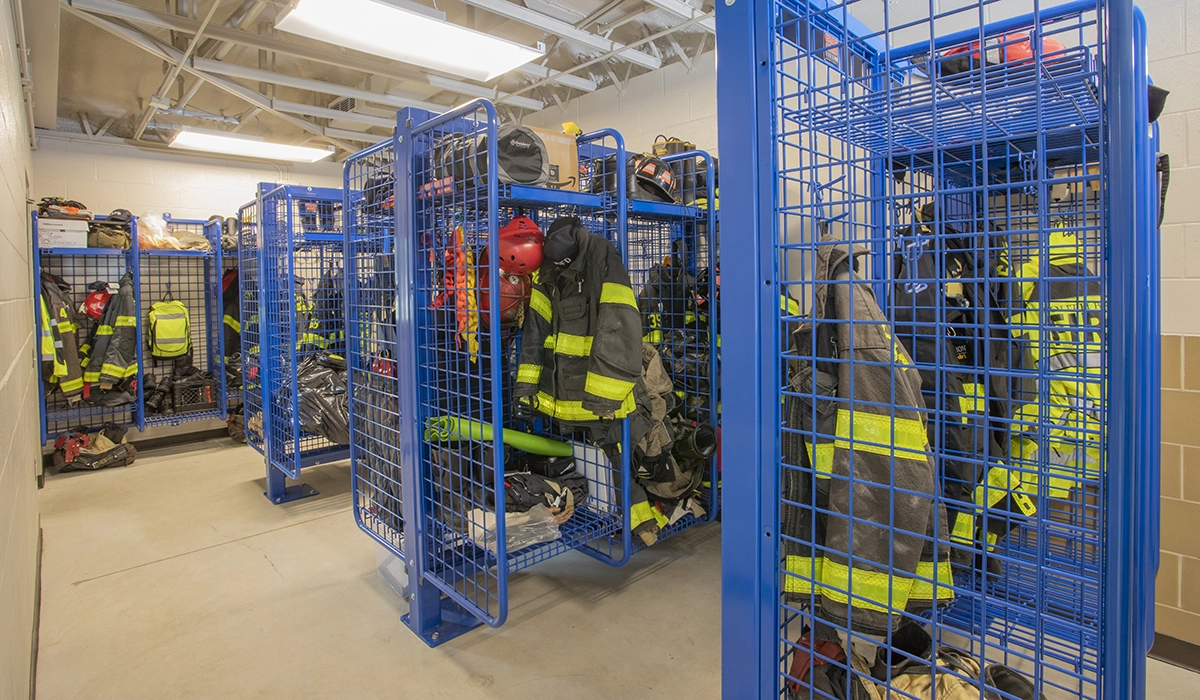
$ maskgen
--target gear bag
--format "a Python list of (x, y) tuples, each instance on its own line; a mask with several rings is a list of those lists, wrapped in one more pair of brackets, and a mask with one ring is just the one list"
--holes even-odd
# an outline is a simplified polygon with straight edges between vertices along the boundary
[(184, 304), (173, 297), (168, 286), (167, 291), (162, 299), (152, 305), (149, 314), (149, 329), (148, 343), (152, 356), (161, 359), (172, 359), (188, 354), (191, 350), (190, 327), (190, 313)]

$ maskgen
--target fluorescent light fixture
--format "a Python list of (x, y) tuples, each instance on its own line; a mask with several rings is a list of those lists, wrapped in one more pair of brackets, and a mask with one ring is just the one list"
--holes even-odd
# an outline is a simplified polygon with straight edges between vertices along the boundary
[(541, 57), (543, 52), (447, 22), (443, 13), (405, 0), (296, 0), (276, 22), (276, 29), (403, 62), (484, 82)]
[(181, 149), (255, 158), (313, 163), (329, 157), (334, 153), (333, 147), (323, 148), (305, 147), (266, 142), (257, 137), (184, 127), (170, 143), (168, 147)]

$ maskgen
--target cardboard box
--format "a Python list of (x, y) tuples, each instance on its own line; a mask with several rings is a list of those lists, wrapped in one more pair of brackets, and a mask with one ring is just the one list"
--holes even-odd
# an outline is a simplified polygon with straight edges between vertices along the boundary
[(38, 244), (40, 248), (86, 248), (89, 225), (89, 221), (62, 219), (38, 218)]
[(579, 180), (578, 147), (575, 137), (551, 130), (534, 127), (527, 127), (541, 138), (546, 145), (550, 164), (550, 180), (548, 186), (571, 190), (579, 190)]

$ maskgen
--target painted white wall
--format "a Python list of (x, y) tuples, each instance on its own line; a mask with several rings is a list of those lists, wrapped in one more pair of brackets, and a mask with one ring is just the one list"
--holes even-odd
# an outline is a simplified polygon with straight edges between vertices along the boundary
[(698, 148), (717, 154), (716, 52), (710, 51), (694, 62), (694, 71), (679, 63), (672, 64), (661, 70), (632, 78), (622, 93), (616, 86), (610, 86), (569, 101), (562, 107), (554, 106), (528, 116), (523, 121), (528, 125), (557, 130), (563, 122), (574, 121), (586, 132), (602, 128), (614, 128), (624, 136), (627, 149), (634, 152), (648, 151), (657, 135), (676, 136), (697, 144)]
[(36, 350), (32, 310), (31, 254), (28, 231), (26, 199), (30, 157), (26, 118), (18, 70), (11, 0), (0, 0), (0, 329), (0, 406), (5, 406), (5, 418), (0, 421), (0, 698), (29, 698), (39, 528), (36, 480), (40, 458), (37, 377), (33, 371)]
[(341, 188), (342, 166), (337, 163), (283, 165), (225, 160), (209, 157), (141, 150), (127, 145), (41, 138), (33, 159), (34, 172), (32, 194), (35, 200), (48, 196), (62, 196), (82, 202), (98, 214), (106, 214), (117, 208), (128, 209), (138, 216), (149, 210), (172, 214), (176, 218), (205, 219), (212, 215), (235, 216), (239, 207), (253, 199), (259, 182)]

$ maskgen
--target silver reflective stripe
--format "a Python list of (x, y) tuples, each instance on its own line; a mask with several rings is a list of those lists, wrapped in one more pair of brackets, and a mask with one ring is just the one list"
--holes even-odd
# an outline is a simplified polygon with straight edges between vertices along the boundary
[(158, 338), (155, 340), (155, 344), (161, 346), (165, 345), (178, 344), (182, 344), (187, 342), (188, 338)]
[(176, 314), (158, 314), (157, 312), (155, 317), (156, 321), (169, 320), (181, 320), (187, 318), (187, 315), (182, 313)]
[[(1075, 353), (1060, 353), (1049, 357), (1044, 362), (1049, 371), (1059, 371), (1073, 367), (1080, 366), (1079, 359), (1079, 355)], [(1102, 364), (1102, 357), (1101, 353), (1088, 353), (1082, 356), (1084, 361), (1082, 365), (1085, 369), (1090, 368), (1100, 368)]]

